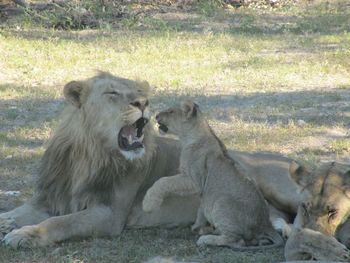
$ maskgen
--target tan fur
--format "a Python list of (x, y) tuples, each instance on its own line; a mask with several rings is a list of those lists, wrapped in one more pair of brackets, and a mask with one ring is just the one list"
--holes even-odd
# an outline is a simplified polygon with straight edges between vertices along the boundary
[(349, 251), (343, 252), (345, 246), (341, 245), (335, 238), (348, 247), (350, 243), (349, 219), (350, 209), (350, 197), (349, 193), (350, 187), (350, 165), (333, 162), (324, 164), (314, 171), (310, 171), (296, 162), (292, 162), (290, 166), (290, 174), (292, 179), (299, 185), (301, 195), (303, 199), (298, 211), (292, 230), (285, 249), (285, 254), (291, 259), (302, 259), (302, 255), (315, 258), (321, 260), (349, 260)]
[[(133, 211), (132, 207), (135, 201), (142, 199), (146, 187), (151, 184), (161, 176), (175, 174), (178, 163), (174, 154), (163, 154), (171, 149), (176, 152), (177, 146), (176, 141), (159, 139), (154, 136), (150, 125), (146, 125), (144, 133), (144, 149), (123, 153), (118, 144), (118, 133), (124, 125), (132, 124), (142, 116), (149, 118), (149, 109), (147, 105), (147, 89), (148, 84), (119, 78), (107, 73), (101, 73), (85, 81), (72, 81), (65, 86), (64, 93), (68, 103), (62, 117), (61, 123), (50, 142), (41, 161), (35, 194), (31, 200), (22, 206), (14, 210), (0, 215), (0, 228), (4, 233), (9, 232), (4, 239), (5, 243), (14, 247), (33, 246), (37, 245), (43, 246), (74, 237), (82, 237), (94, 235), (115, 235), (120, 234), (128, 220), (128, 215)], [(183, 209), (189, 215), (178, 213), (176, 217), (172, 213), (171, 199), (169, 210), (165, 209), (166, 217), (155, 214), (145, 218), (130, 218), (131, 223), (146, 222), (151, 225), (176, 225), (190, 222), (194, 216), (192, 209), (197, 206), (196, 197), (193, 202), (188, 203), (191, 209)], [(168, 158), (172, 158), (173, 166), (168, 164)]]
[(298, 215), (296, 219), (297, 224), (296, 227), (300, 228), (305, 227), (329, 235), (337, 237), (339, 231), (349, 219), (350, 211), (350, 165), (333, 162), (324, 164), (313, 171), (310, 171), (304, 167), (296, 163), (291, 164), (290, 172), (291, 176), (299, 185), (301, 194), (303, 198), (301, 205), (298, 210)]
[[(153, 135), (151, 127), (147, 126), (145, 134), (146, 152), (141, 158), (127, 159), (123, 156), (116, 145), (118, 131), (123, 125), (132, 123), (140, 116), (140, 112), (130, 103), (136, 98), (145, 99), (149, 88), (146, 82), (134, 81), (116, 77), (102, 72), (95, 77), (82, 81), (72, 81), (65, 86), (64, 93), (67, 104), (60, 123), (42, 158), (35, 195), (23, 205), (11, 211), (0, 214), (0, 235), (7, 234), (5, 242), (14, 247), (40, 245), (44, 246), (56, 242), (74, 237), (84, 237), (94, 235), (117, 235), (126, 227), (136, 228), (156, 226), (169, 227), (193, 223), (195, 218), (199, 202), (198, 194), (193, 193), (189, 196), (170, 195), (166, 197), (159, 210), (146, 213), (142, 211), (142, 200), (148, 188), (161, 177), (178, 174), (180, 149), (178, 141)], [(276, 154), (229, 151), (228, 154), (237, 161), (239, 167), (256, 181), (268, 201), (276, 208), (288, 214), (295, 214), (299, 196), (294, 190), (294, 186), (289, 177), (288, 168), (291, 160)], [(110, 109), (101, 93), (117, 89), (122, 95), (123, 99)], [(112, 101), (119, 99), (108, 95)], [(150, 115), (148, 107), (145, 114)]]
[(260, 246), (260, 248), (278, 246), (283, 244), (283, 240), (272, 227), (269, 218), (269, 211), (266, 203), (262, 195), (252, 180), (237, 169), (234, 161), (229, 156), (225, 147), (213, 132), (197, 106), (190, 101), (183, 103), (182, 108), (172, 108), (160, 113), (156, 117), (161, 129), (179, 136), (182, 147), (180, 159), (180, 174), (175, 182), (172, 177), (163, 179), (148, 190), (143, 203), (146, 210), (156, 209), (161, 203), (161, 198), (170, 193), (179, 194), (183, 193), (178, 189), (185, 189), (186, 184), (193, 193), (195, 188), (201, 197), (201, 203), (193, 229), (204, 229), (208, 223), (214, 227), (216, 234), (208, 235), (202, 235), (196, 243), (200, 245), (229, 246), (233, 248), (242, 249), (248, 246), (256, 246), (272, 242), (274, 245)]
[(349, 251), (346, 246), (337, 241), (337, 239), (331, 236), (328, 236), (316, 231), (306, 228), (297, 229), (292, 232), (286, 243), (285, 250), (285, 257), (287, 261), (298, 260), (313, 260), (331, 262), (349, 262)]

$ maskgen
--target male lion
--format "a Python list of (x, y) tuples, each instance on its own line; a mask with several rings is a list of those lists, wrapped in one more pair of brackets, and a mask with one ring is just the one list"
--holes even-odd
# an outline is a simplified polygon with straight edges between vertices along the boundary
[[(4, 241), (13, 247), (38, 245), (43, 246), (74, 237), (117, 235), (126, 227), (175, 226), (194, 222), (199, 202), (198, 194), (187, 196), (170, 196), (164, 200), (160, 210), (149, 213), (142, 212), (142, 201), (147, 189), (162, 176), (174, 175), (178, 173), (180, 149), (178, 141), (155, 136), (148, 122), (150, 116), (147, 95), (148, 84), (117, 77), (107, 73), (101, 73), (94, 77), (83, 81), (72, 81), (65, 86), (64, 93), (67, 104), (63, 113), (61, 123), (50, 141), (41, 161), (35, 193), (33, 197), (23, 205), (9, 212), (0, 214), (0, 235), (6, 235)], [(295, 213), (299, 202), (295, 184), (290, 180), (288, 170), (291, 160), (276, 154), (264, 153), (250, 153), (229, 151), (230, 156), (234, 158), (246, 174), (254, 178), (265, 197), (275, 208), (290, 214)], [(178, 180), (178, 176), (172, 176), (174, 183)]]
[[(180, 158), (180, 172), (178, 176), (184, 179), (178, 182), (183, 188), (187, 185), (189, 189), (196, 189), (200, 194), (200, 205), (193, 229), (203, 229), (208, 223), (215, 228), (215, 234), (203, 235), (197, 241), (198, 245), (228, 246), (236, 249), (266, 244), (261, 247), (273, 247), (282, 245), (284, 242), (281, 236), (273, 228), (269, 219), (269, 210), (263, 196), (251, 179), (237, 169), (234, 160), (228, 156), (226, 148), (213, 132), (196, 104), (191, 101), (185, 101), (181, 107), (171, 108), (158, 114), (156, 118), (160, 129), (164, 132), (169, 132), (178, 136), (182, 146)], [(157, 193), (163, 191), (159, 184), (155, 184), (147, 193), (143, 203), (146, 210), (154, 207), (152, 193), (155, 193), (156, 206), (160, 204)], [(179, 187), (173, 185), (173, 179), (164, 177), (162, 185), (168, 185), (167, 191), (173, 187), (176, 194)], [(272, 242), (274, 245), (265, 245)]]
[[(64, 86), (64, 94), (67, 104), (61, 123), (42, 157), (35, 194), (31, 200), (14, 210), (0, 215), (0, 233), (7, 234), (4, 238), (5, 243), (13, 247), (33, 246), (37, 245), (42, 246), (74, 237), (113, 235), (121, 234), (136, 198), (142, 200), (142, 192), (161, 176), (175, 174), (178, 163), (176, 141), (153, 137), (151, 126), (147, 124), (150, 117), (149, 104), (147, 97), (148, 83), (134, 81), (117, 77), (110, 74), (101, 72), (100, 74), (85, 81), (73, 81)], [(130, 223), (136, 225), (175, 225), (191, 222), (195, 216), (193, 209), (198, 203), (196, 199), (191, 199), (179, 208), (181, 202), (165, 204), (163, 211), (143, 217), (140, 213), (134, 212)]]
[[(286, 258), (290, 260), (301, 259), (334, 260), (343, 260), (348, 261), (349, 257), (349, 252), (344, 245), (349, 247), (350, 243), (349, 219), (350, 211), (350, 165), (333, 162), (322, 165), (319, 168), (312, 172), (293, 161), (290, 166), (290, 174), (292, 179), (299, 185), (303, 200), (299, 207), (296, 219), (285, 249)], [(334, 238), (335, 236), (341, 243)]]

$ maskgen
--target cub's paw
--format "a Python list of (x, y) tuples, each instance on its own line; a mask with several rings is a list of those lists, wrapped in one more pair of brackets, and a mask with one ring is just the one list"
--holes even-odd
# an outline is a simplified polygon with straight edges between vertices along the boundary
[(191, 231), (194, 232), (199, 232), (199, 231), (202, 226), (198, 224), (197, 225), (196, 223), (191, 226)]
[(41, 246), (45, 246), (50, 245), (48, 241), (43, 239), (40, 235), (37, 226), (25, 226), (19, 229), (16, 229), (6, 235), (3, 240), (4, 243), (9, 246), (16, 249), (21, 248), (36, 247)]
[(205, 235), (213, 233), (215, 233), (215, 231), (214, 227), (210, 226), (208, 226), (201, 224), (196, 224), (196, 223), (191, 226), (191, 231), (197, 233), (197, 231), (199, 235)]
[(159, 210), (161, 206), (162, 202), (162, 199), (157, 197), (156, 195), (152, 194), (152, 192), (148, 191), (145, 196), (143, 200), (143, 209), (145, 212), (149, 212)]
[(199, 246), (200, 247), (204, 247), (210, 244), (211, 244), (211, 238), (205, 235), (201, 236), (200, 236), (196, 243), (198, 247)]
[(5, 235), (9, 233), (17, 227), (15, 220), (8, 218), (0, 218), (0, 239), (3, 239)]

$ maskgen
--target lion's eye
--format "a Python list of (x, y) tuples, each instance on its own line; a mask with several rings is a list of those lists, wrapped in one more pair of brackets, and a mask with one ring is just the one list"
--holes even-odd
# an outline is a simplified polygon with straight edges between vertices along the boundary
[(337, 214), (337, 210), (335, 209), (330, 209), (328, 212), (328, 222), (329, 222), (334, 219), (335, 219), (335, 218)]
[(173, 110), (169, 110), (169, 111), (167, 112), (171, 114), (175, 112)]

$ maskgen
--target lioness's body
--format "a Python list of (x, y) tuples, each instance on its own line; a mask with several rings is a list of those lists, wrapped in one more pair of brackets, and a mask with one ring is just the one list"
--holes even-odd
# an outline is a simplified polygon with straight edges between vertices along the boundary
[[(144, 99), (143, 84), (103, 73), (85, 81), (72, 82), (66, 85), (65, 92), (67, 104), (59, 126), (49, 143), (41, 162), (35, 194), (32, 199), (16, 209), (0, 215), (0, 235), (9, 233), (5, 238), (5, 242), (13, 247), (39, 245), (43, 246), (59, 241), (75, 237), (117, 235), (126, 227), (173, 226), (194, 222), (199, 202), (198, 194), (194, 193), (190, 196), (171, 196), (165, 200), (160, 210), (150, 213), (143, 212), (142, 207), (143, 197), (149, 187), (161, 177), (178, 174), (180, 147), (178, 141), (155, 136), (149, 124), (145, 127), (144, 136), (145, 152), (122, 153), (117, 144), (118, 131), (125, 125), (133, 122), (145, 113), (149, 115)], [(294, 212), (289, 200), (297, 203), (298, 197), (296, 193), (285, 199), (281, 194), (287, 187), (293, 189), (294, 185), (288, 177), (288, 167), (291, 160), (280, 156), (261, 153), (248, 154), (228, 151), (231, 157), (236, 158), (241, 167), (261, 185), (262, 192), (267, 194), (267, 199), (277, 207), (290, 213)], [(143, 113), (132, 103), (140, 99)], [(285, 181), (283, 188), (278, 184), (279, 180)], [(115, 89), (123, 95), (111, 94)]]
[[(189, 189), (196, 189), (200, 194), (200, 206), (194, 228), (204, 228), (208, 221), (215, 229), (216, 235), (204, 235), (197, 241), (197, 245), (209, 245), (228, 246), (236, 248), (252, 245), (257, 245), (268, 240), (282, 244), (283, 240), (272, 227), (269, 217), (269, 211), (263, 196), (251, 179), (238, 170), (233, 160), (228, 155), (225, 147), (212, 131), (196, 105), (191, 102), (185, 102), (183, 109), (173, 108), (158, 114), (157, 119), (160, 127), (178, 135), (182, 146), (180, 157), (180, 174), (176, 176), (182, 179), (176, 182)], [(153, 195), (157, 190), (156, 184), (148, 192), (144, 201), (145, 209), (152, 201)], [(163, 185), (168, 183), (169, 187), (174, 186), (173, 177), (167, 181), (163, 178)]]

